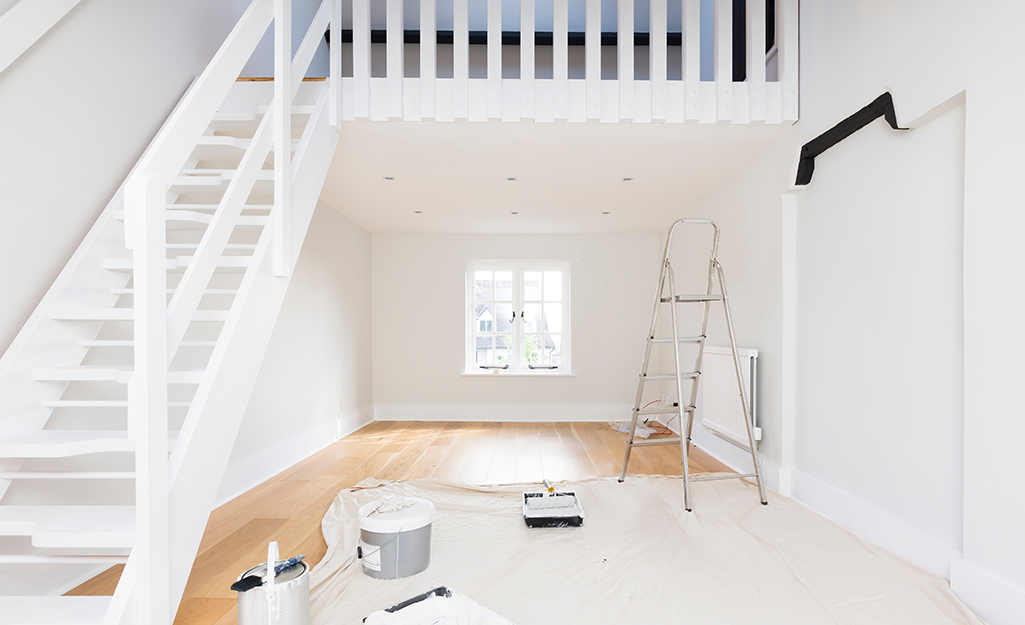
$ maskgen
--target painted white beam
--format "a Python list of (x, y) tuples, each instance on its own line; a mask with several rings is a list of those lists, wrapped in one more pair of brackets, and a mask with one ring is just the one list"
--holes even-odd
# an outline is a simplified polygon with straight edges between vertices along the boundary
[(330, 25), (330, 54), (329, 58), (330, 92), (330, 124), (336, 128), (340, 128), (342, 95), (342, 74), (341, 70), (342, 62), (342, 11), (341, 0), (329, 0), (331, 4)]
[(81, 1), (79, 0), (22, 0), (0, 16), (0, 74), (33, 45)]
[(600, 120), (601, 114), (601, 0), (587, 0), (585, 22), (585, 78), (586, 100), (586, 120)]
[(667, 118), (667, 9), (666, 0), (650, 0), (649, 25), (649, 78), (651, 89), (651, 111), (652, 121), (657, 123)]
[(502, 116), (502, 0), (488, 0), (487, 9), (487, 115), (490, 120), (501, 120)]
[(798, 81), (799, 35), (799, 0), (778, 0), (777, 9), (777, 33), (776, 42), (779, 58), (778, 64), (779, 80), (781, 86), (782, 114), (783, 121), (796, 122), (799, 117), (799, 85)]
[(436, 59), (437, 32), (436, 0), (421, 0), (420, 5), (420, 115), (423, 120), (433, 120), (436, 115), (436, 87), (437, 65)]
[(684, 121), (689, 122), (695, 122), (701, 118), (702, 103), (701, 99), (700, 72), (700, 0), (682, 0), (683, 4), (682, 67), (682, 74), (684, 86)]
[(352, 0), (352, 17), (353, 91), (353, 113), (355, 118), (359, 120), (367, 120), (370, 116), (370, 84), (371, 68), (370, 17), (369, 0)]
[(554, 0), (553, 7), (553, 42), (554, 120), (567, 120), (569, 112), (568, 57), (568, 0)]
[(632, 121), (634, 117), (634, 11), (633, 0), (618, 0), (617, 39), (617, 76), (619, 96), (619, 120), (624, 121)]
[(733, 87), (733, 67), (732, 32), (733, 28), (732, 1), (721, 0), (715, 3), (714, 71), (716, 95), (716, 114), (715, 119), (719, 122), (727, 122), (732, 120)]
[(454, 118), (458, 120), (467, 120), (469, 116), (469, 39), (468, 16), (468, 0), (453, 0), (453, 76), (454, 80), (453, 103), (453, 110)]
[(275, 275), (287, 277), (291, 275), (290, 251), (291, 231), (290, 189), (291, 183), (291, 112), (292, 90), (292, 56), (291, 35), (292, 13), (291, 0), (274, 0), (274, 102), (271, 113), (274, 124), (274, 207), (271, 218), (274, 224), (275, 260)]
[(535, 12), (535, 0), (520, 0), (521, 15), (520, 20), (520, 78), (519, 82), (520, 102), (520, 117), (533, 120), (535, 112), (535, 49), (534, 34)]
[(398, 121), (403, 119), (403, 108), (404, 58), (404, 41), (403, 0), (387, 0), (387, 34), (386, 38), (387, 58), (387, 102), (389, 119)]
[(763, 123), (766, 118), (766, 110), (765, 23), (765, 3), (760, 0), (747, 0), (747, 47), (746, 76), (748, 95), (748, 117), (749, 123)]

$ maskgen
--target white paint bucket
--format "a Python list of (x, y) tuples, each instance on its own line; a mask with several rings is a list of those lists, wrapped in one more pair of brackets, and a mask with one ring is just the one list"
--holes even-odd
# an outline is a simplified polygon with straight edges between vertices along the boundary
[(431, 529), (435, 511), (432, 503), (425, 499), (413, 497), (392, 497), (366, 504), (359, 509), (358, 520), (361, 533), (358, 551), (365, 573), (369, 576), (382, 579), (395, 579), (416, 574), (427, 568), (430, 558)]
[[(300, 562), (295, 566), (280, 573), (274, 580), (274, 590), (268, 592), (268, 586), (258, 586), (247, 591), (238, 593), (238, 625), (310, 625), (309, 586), (309, 567), (306, 562)], [(238, 579), (253, 575), (265, 576), (267, 569), (266, 562), (245, 571)], [(271, 602), (267, 599), (269, 592), (274, 595)], [(286, 560), (278, 560), (275, 566), (283, 564)]]

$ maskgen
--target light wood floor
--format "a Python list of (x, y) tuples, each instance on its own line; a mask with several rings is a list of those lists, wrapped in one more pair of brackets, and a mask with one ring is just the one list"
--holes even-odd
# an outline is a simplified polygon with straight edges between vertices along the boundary
[[(554, 481), (617, 476), (626, 439), (605, 423), (460, 423), (374, 422), (211, 512), (175, 624), (236, 624), (236, 593), (229, 588), (239, 573), (265, 560), (267, 543), (277, 539), (282, 554), (306, 553), (307, 562), (317, 564), (327, 548), (321, 533), (321, 519), (338, 492), (370, 477), (386, 480), (432, 478), (476, 484), (537, 483), (544, 477)], [(677, 446), (638, 447), (631, 456), (630, 473), (680, 475), (680, 455)], [(72, 591), (71, 595), (112, 595), (120, 572), (120, 564)], [(691, 471), (726, 471), (730, 469), (696, 448), (691, 456)]]

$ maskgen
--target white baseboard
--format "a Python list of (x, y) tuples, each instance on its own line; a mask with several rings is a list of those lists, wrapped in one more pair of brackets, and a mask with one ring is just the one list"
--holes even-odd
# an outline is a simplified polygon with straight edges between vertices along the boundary
[[(767, 487), (781, 493), (850, 530), (861, 537), (923, 568), (949, 579), (951, 574), (951, 561), (963, 557), (960, 551), (904, 521), (807, 474), (795, 469), (783, 469), (762, 456), (762, 467)], [(695, 445), (738, 472), (750, 472), (750, 457), (748, 452), (716, 436), (702, 427), (697, 421), (692, 431), (692, 440)], [(669, 427), (678, 433), (675, 422)]]
[(291, 467), (345, 436), (373, 421), (374, 407), (368, 406), (356, 411), (347, 412), (334, 421), (329, 422), (318, 428), (287, 440), (243, 461), (228, 466), (222, 479), (216, 505), (220, 506), (283, 471)]
[(791, 498), (845, 527), (865, 539), (888, 550), (905, 559), (945, 578), (950, 579), (951, 561), (962, 557), (962, 553), (957, 549), (899, 518), (881, 510), (835, 487), (797, 470), (791, 470), (792, 488)]
[(398, 404), (396, 405), (375, 405), (374, 410), (375, 419), (379, 421), (445, 421), (478, 422), (602, 422), (629, 419), (633, 406), (626, 404), (501, 404)]
[(963, 559), (956, 559), (951, 562), (950, 578), (952, 591), (982, 619), (990, 625), (1025, 625), (1025, 589), (1016, 587)]

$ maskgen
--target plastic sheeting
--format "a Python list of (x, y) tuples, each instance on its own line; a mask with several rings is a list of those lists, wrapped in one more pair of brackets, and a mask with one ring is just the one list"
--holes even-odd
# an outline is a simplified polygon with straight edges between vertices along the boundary
[[(863, 540), (843, 528), (789, 500), (771, 493), (768, 507), (759, 504), (755, 487), (738, 480), (700, 483), (692, 486), (694, 513), (687, 513), (682, 506), (682, 478), (632, 476), (624, 483), (603, 479), (558, 485), (560, 490), (575, 490), (588, 516), (581, 528), (527, 529), (522, 518), (522, 493), (533, 486), (472, 487), (430, 480), (384, 483), (371, 479), (340, 493), (325, 516), (322, 525), (329, 552), (312, 573), (312, 621), (315, 625), (358, 624), (363, 617), (439, 586), (451, 587), (518, 625), (595, 623), (808, 624), (983, 624), (950, 591), (948, 582)], [(364, 575), (356, 555), (358, 506), (387, 494), (404, 494), (430, 499), (436, 506), (430, 566), (420, 574), (399, 580), (377, 580)]]

